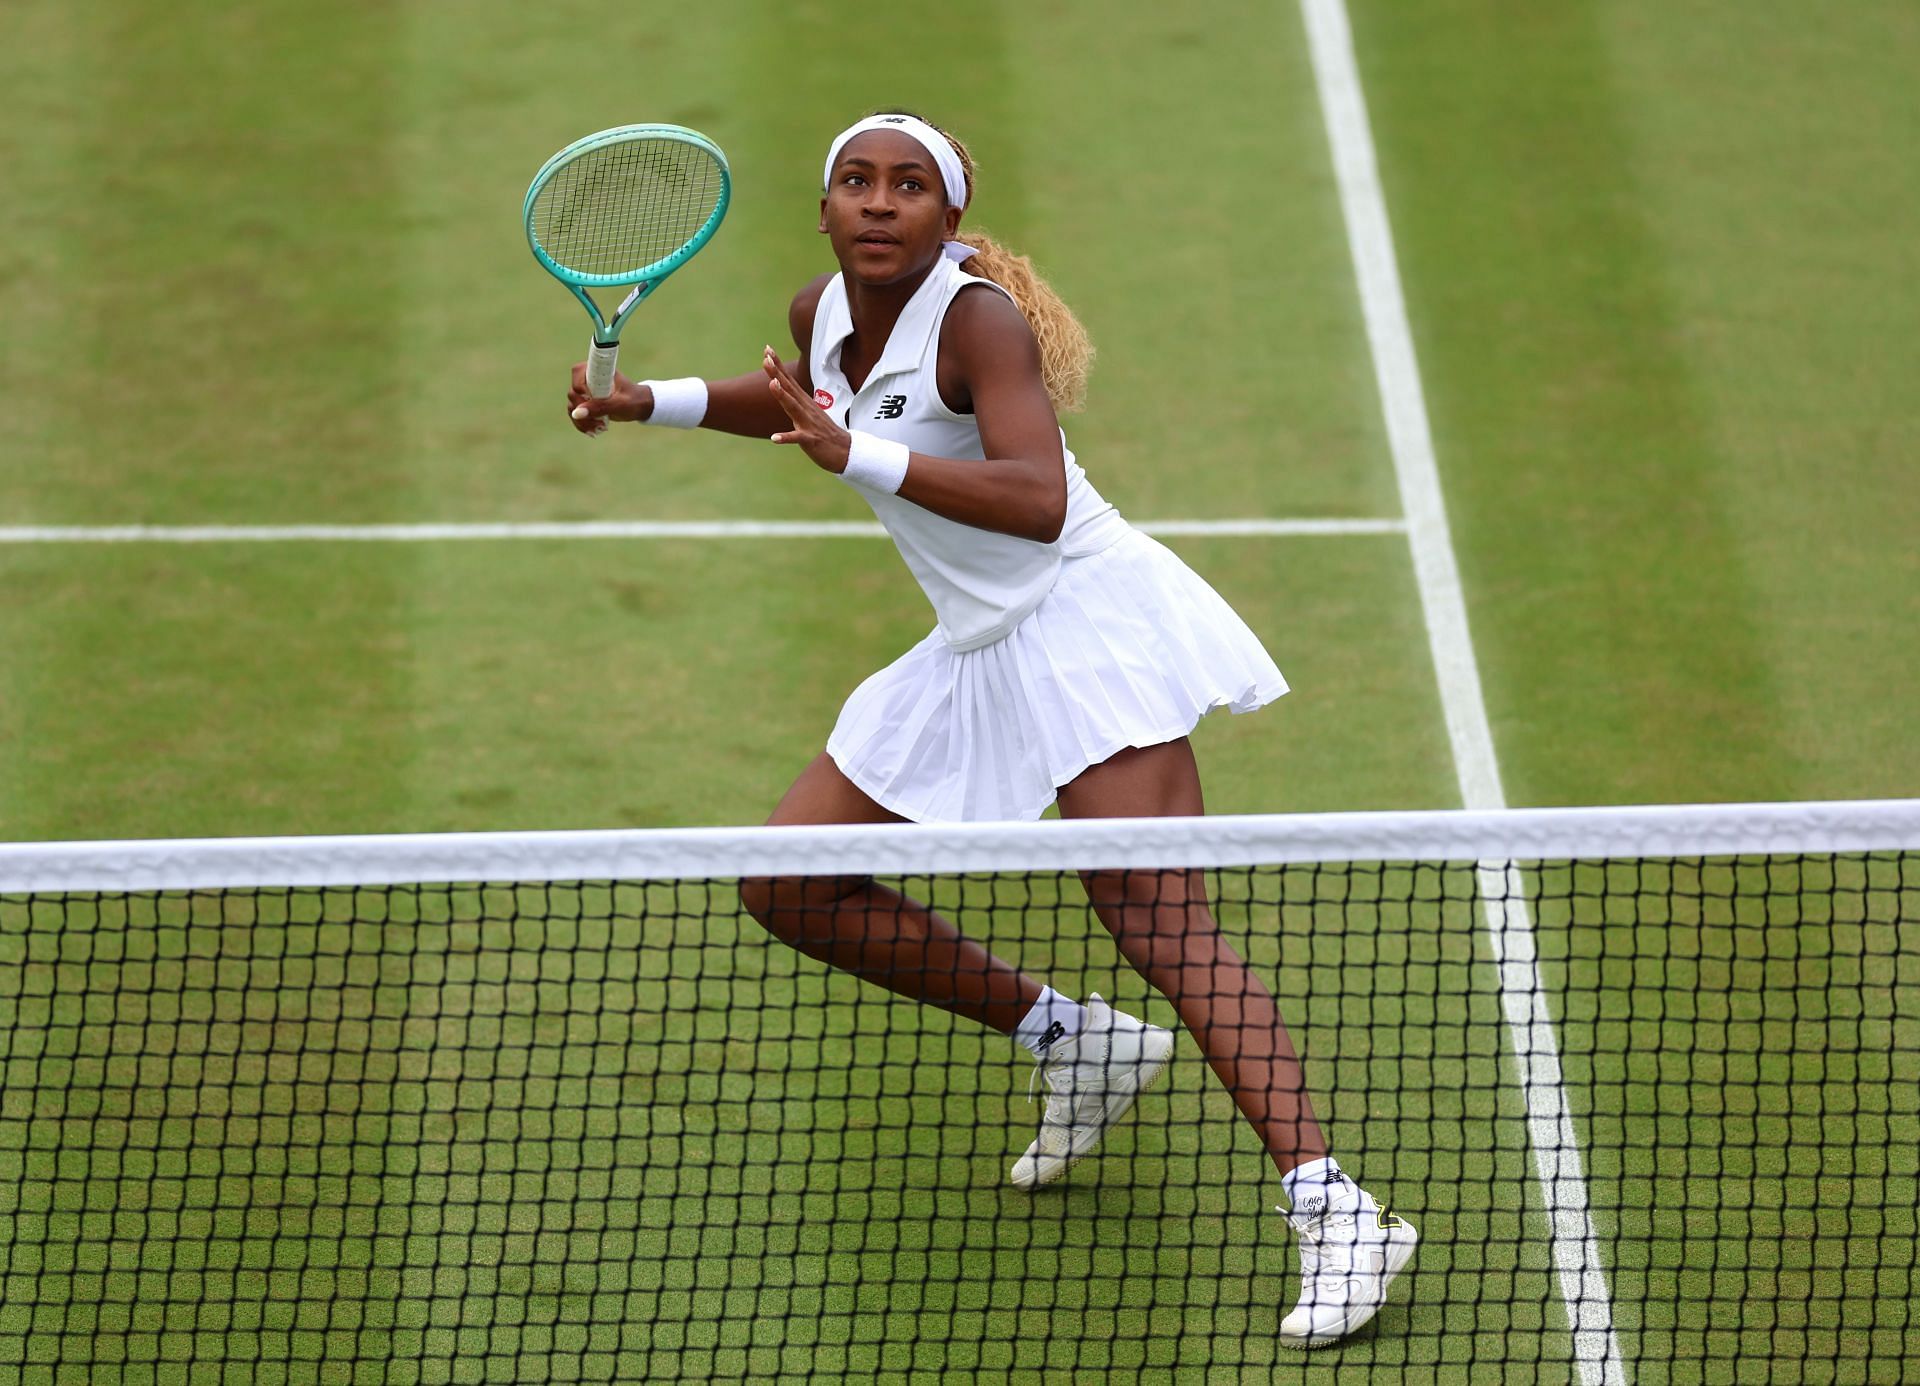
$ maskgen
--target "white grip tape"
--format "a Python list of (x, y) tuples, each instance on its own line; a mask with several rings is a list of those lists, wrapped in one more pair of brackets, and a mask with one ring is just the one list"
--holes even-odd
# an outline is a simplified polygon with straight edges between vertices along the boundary
[(596, 339), (590, 346), (587, 362), (587, 381), (589, 394), (596, 399), (606, 399), (612, 391), (618, 352), (618, 342), (602, 346)]

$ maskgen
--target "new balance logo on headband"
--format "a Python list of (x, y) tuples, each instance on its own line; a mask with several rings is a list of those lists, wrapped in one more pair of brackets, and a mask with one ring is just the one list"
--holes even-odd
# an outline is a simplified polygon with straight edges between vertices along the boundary
[(898, 419), (903, 416), (907, 395), (885, 395), (882, 400), (879, 408), (873, 418), (878, 419)]

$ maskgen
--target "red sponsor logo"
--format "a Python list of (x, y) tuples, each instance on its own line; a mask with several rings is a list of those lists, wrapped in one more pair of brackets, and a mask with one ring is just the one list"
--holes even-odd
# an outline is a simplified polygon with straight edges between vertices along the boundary
[(813, 396), (816, 403), (823, 409), (829, 409), (834, 404), (834, 395), (823, 389), (816, 389)]

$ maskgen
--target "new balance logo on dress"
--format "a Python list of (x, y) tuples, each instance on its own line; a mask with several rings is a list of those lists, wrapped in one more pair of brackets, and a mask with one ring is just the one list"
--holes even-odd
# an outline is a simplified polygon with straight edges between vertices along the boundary
[(879, 408), (873, 418), (878, 419), (897, 419), (902, 417), (907, 397), (903, 395), (888, 395), (883, 397)]

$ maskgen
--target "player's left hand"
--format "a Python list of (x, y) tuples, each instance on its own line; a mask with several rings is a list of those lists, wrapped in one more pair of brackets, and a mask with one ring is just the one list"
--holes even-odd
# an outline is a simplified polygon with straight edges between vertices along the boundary
[(791, 430), (770, 435), (775, 444), (796, 444), (822, 469), (837, 475), (847, 466), (851, 442), (851, 435), (809, 397), (769, 345), (764, 352), (762, 366), (769, 379), (769, 388), (793, 424)]

